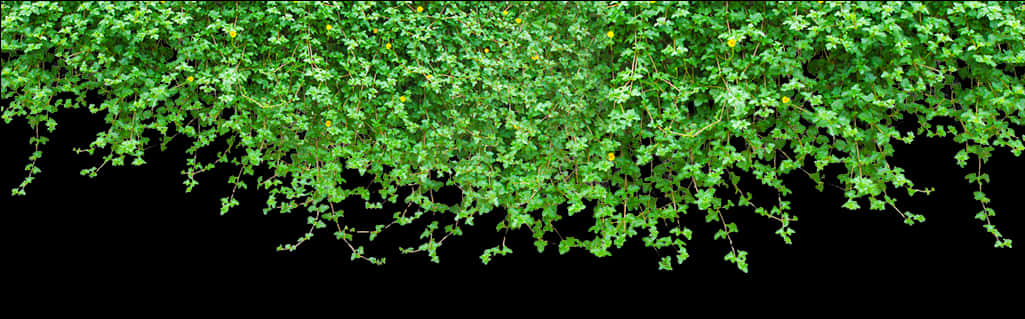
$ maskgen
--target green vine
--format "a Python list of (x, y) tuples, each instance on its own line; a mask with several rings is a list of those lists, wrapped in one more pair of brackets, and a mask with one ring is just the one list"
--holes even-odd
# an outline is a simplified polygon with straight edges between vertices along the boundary
[[(557, 221), (585, 210), (584, 201), (594, 201), (591, 235), (557, 234), (559, 253), (581, 248), (601, 258), (639, 234), (646, 246), (674, 251), (658, 262), (660, 270), (685, 261), (692, 230), (678, 221), (682, 214), (703, 214), (706, 221), (722, 227), (713, 237), (730, 243), (725, 258), (747, 272), (746, 252), (732, 242), (738, 228), (729, 215), (755, 213), (780, 226), (776, 234), (789, 245), (795, 221), (782, 175), (805, 174), (822, 189), (826, 166), (841, 166), (846, 172), (835, 176), (845, 193), (847, 209), (890, 210), (911, 226), (925, 217), (899, 208), (891, 192), (926, 193), (889, 162), (895, 142), (912, 143), (916, 136), (950, 137), (965, 147), (954, 158), (963, 167), (977, 161), (967, 179), (978, 186), (979, 218), (1000, 248), (1012, 245), (996, 228), (983, 186), (990, 178), (981, 168), (997, 147), (1021, 156), (1024, 138), (1012, 128), (1025, 125), (1025, 86), (1020, 72), (1025, 62), (1025, 5), (1020, 2), (653, 2), (291, 2), (2, 2), (2, 98), (12, 101), (1, 110), (5, 125), (24, 118), (36, 132), (25, 179), (11, 194), (22, 195), (40, 169), (36, 164), (60, 106), (105, 114), (109, 127), (81, 152), (104, 154), (100, 164), (81, 172), (93, 178), (106, 166), (143, 165), (144, 149), (157, 143), (162, 147), (179, 135), (192, 141), (185, 174), (187, 192), (197, 185), (195, 176), (227, 163), (240, 169), (227, 181), (242, 190), (257, 166), (269, 168), (273, 176), (260, 176), (255, 186), (268, 192), (266, 210), (287, 213), (301, 207), (309, 214), (309, 232), (280, 250), (293, 250), (317, 234), (331, 231), (352, 250), (352, 257), (383, 265), (385, 258), (367, 256), (361, 243), (372, 241), (385, 229), (427, 219), (419, 247), (399, 247), (402, 253), (424, 253), (438, 263), (437, 249), (480, 216), (501, 209), (506, 213), (496, 230), (530, 229), (539, 252), (550, 246)], [(408, 203), (406, 210), (391, 212), (392, 222), (371, 226), (346, 223), (347, 213), (336, 204), (359, 195), (371, 211), (383, 204), (370, 201), (371, 191), (341, 178), (347, 168), (372, 175), (383, 200)], [(739, 186), (742, 176), (752, 176), (778, 193), (763, 204)], [(83, 96), (92, 90), (107, 98), (100, 106), (54, 96), (64, 91)], [(199, 158), (198, 151), (225, 137), (229, 146), (215, 158)], [(442, 187), (459, 188), (461, 199), (455, 205), (433, 200)], [(483, 262), (513, 252), (502, 241), (480, 255)], [(233, 192), (222, 199), (221, 215), (238, 204)], [(914, 129), (901, 132), (896, 125), (901, 120), (917, 123)], [(142, 135), (159, 131), (160, 142)]]

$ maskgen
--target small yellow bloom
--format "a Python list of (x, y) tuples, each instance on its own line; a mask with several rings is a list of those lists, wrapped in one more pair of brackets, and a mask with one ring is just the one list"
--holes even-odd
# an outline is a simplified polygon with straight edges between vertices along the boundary
[(513, 124), (515, 130), (516, 128), (518, 131), (519, 127), (517, 125)]
[(539, 58), (539, 56), (537, 55), (535, 55), (531, 57), (533, 61), (534, 60), (538, 60)]
[(392, 47), (391, 43), (387, 43), (385, 47), (390, 50)]
[(502, 13), (503, 15), (507, 15), (508, 13), (508, 11), (507, 10), (503, 10)]
[(518, 25), (519, 24), (523, 22), (522, 21), (520, 18), (516, 18), (515, 21)]
[(418, 6), (417, 9), (416, 9), (418, 13), (425, 11), (423, 10), (425, 9), (421, 6)]
[(235, 38), (237, 34), (235, 31), (231, 31), (230, 30), (229, 35), (231, 38)]
[(484, 51), (484, 53), (488, 53), (491, 51), (487, 48), (485, 48)]
[(165, 1), (160, 1), (160, 3), (165, 3)]
[(406, 97), (404, 96), (400, 96), (400, 102), (404, 102), (406, 101)]
[(606, 34), (609, 38), (613, 38), (614, 34), (613, 31), (609, 31)]
[(374, 34), (377, 34), (378, 30), (377, 28), (374, 28), (373, 31)]
[(615, 154), (612, 152), (611, 152), (607, 154), (608, 161), (613, 161), (615, 158)]
[(325, 122), (326, 127), (330, 127), (332, 123), (329, 119), (328, 121)]
[(783, 96), (781, 100), (782, 102), (783, 103), (789, 103), (790, 101), (789, 97), (784, 96), (784, 98)]
[(188, 76), (187, 79), (188, 82), (192, 82), (194, 81), (194, 77), (192, 76)]
[(427, 74), (426, 77), (427, 80), (430, 80), (432, 76), (429, 74)]
[(817, 1), (817, 3), (821, 4), (825, 2), (823, 1)]
[(326, 28), (326, 30), (331, 30), (332, 28), (332, 26), (331, 25), (327, 25)]
[(656, 2), (657, 1), (649, 1), (649, 3), (653, 3), (652, 4)]
[(730, 39), (727, 43), (730, 48), (735, 47), (737, 43), (737, 41), (733, 39)]

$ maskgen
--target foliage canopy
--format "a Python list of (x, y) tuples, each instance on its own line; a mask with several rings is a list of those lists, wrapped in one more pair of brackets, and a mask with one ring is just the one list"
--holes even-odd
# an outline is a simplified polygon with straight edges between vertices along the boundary
[[(40, 169), (35, 165), (48, 138), (38, 135), (40, 125), (52, 132), (58, 125), (51, 115), (63, 108), (82, 108), (85, 92), (97, 91), (108, 100), (87, 107), (111, 125), (81, 152), (104, 152), (102, 164), (81, 171), (92, 178), (106, 165), (143, 165), (144, 148), (180, 136), (191, 139), (184, 183), (191, 192), (196, 175), (228, 162), (240, 171), (227, 182), (245, 190), (241, 176), (261, 166), (273, 170), (273, 176), (259, 176), (256, 186), (269, 191), (265, 212), (305, 209), (310, 230), (295, 243), (278, 248), (291, 251), (319, 232), (332, 231), (353, 250), (352, 257), (380, 264), (386, 259), (366, 255), (354, 236), (369, 234), (370, 242), (386, 228), (428, 218), (420, 247), (399, 248), (404, 253), (425, 252), (437, 263), (437, 248), (480, 216), (500, 209), (506, 213), (496, 230), (530, 228), (539, 251), (556, 244), (561, 254), (578, 247), (600, 257), (639, 234), (647, 246), (674, 251), (658, 262), (662, 270), (687, 260), (692, 230), (678, 222), (682, 214), (701, 214), (722, 228), (714, 237), (731, 243), (725, 258), (747, 272), (746, 252), (734, 246), (730, 235), (738, 231), (726, 213), (746, 206), (780, 228), (776, 233), (789, 245), (794, 220), (781, 176), (792, 173), (807, 175), (820, 188), (834, 177), (845, 191), (847, 209), (892, 210), (908, 224), (925, 221), (922, 215), (898, 209), (892, 191), (923, 192), (887, 159), (893, 155), (892, 142), (912, 143), (917, 135), (948, 137), (965, 146), (954, 158), (964, 168), (974, 155), (978, 170), (966, 177), (978, 186), (979, 218), (1001, 248), (1012, 245), (990, 222), (995, 213), (981, 187), (990, 179), (981, 169), (996, 147), (1021, 155), (1024, 138), (1013, 129), (1025, 124), (1025, 83), (1019, 73), (1025, 62), (1025, 5), (1020, 2), (760, 2), (756, 3), (620, 2), (443, 2), (439, 3), (309, 2), (145, 2), (2, 2), (2, 97), (12, 102), (1, 110), (5, 125), (23, 118), (37, 131), (25, 181), (11, 193), (21, 196)], [(392, 222), (371, 226), (346, 224), (347, 213), (334, 206), (349, 197), (360, 196), (368, 209), (380, 208), (368, 188), (349, 184), (341, 175), (346, 168), (372, 175), (383, 201), (408, 203), (410, 209), (388, 213)], [(585, 210), (585, 201), (595, 201), (590, 239), (559, 234), (557, 243), (548, 243), (559, 219)], [(778, 192), (776, 198), (756, 199), (738, 186), (741, 178), (754, 178)], [(198, 158), (197, 151), (224, 137), (228, 146), (217, 158)], [(455, 204), (443, 204), (432, 196), (443, 187), (458, 188), (461, 199)], [(512, 252), (504, 243), (482, 252), (481, 261)], [(233, 193), (222, 198), (221, 214), (238, 204)], [(906, 119), (917, 123), (913, 130), (900, 131), (895, 123)], [(826, 166), (842, 166), (843, 174), (824, 176)], [(60, 91), (79, 95), (80, 99), (53, 100)], [(143, 132), (160, 132), (161, 141), (151, 141)]]

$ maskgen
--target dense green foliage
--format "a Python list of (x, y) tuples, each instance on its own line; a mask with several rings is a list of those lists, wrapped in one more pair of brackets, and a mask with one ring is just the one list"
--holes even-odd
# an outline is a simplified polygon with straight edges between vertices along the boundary
[[(699, 214), (722, 229), (714, 237), (731, 243), (725, 258), (747, 272), (746, 252), (734, 246), (730, 235), (739, 231), (726, 212), (759, 214), (779, 226), (777, 234), (789, 245), (794, 220), (781, 176), (792, 173), (806, 175), (821, 187), (830, 178), (844, 187), (847, 209), (891, 210), (908, 224), (924, 221), (924, 216), (898, 208), (893, 191), (923, 192), (889, 161), (895, 142), (912, 143), (916, 136), (948, 136), (965, 147), (953, 160), (979, 169), (966, 177), (978, 185), (979, 219), (1001, 247), (1012, 245), (993, 225), (983, 186), (990, 178), (981, 169), (996, 147), (1021, 155), (1024, 138), (1011, 127), (1025, 125), (1025, 83), (1017, 72), (1025, 63), (1025, 6), (1020, 2), (780, 2), (776, 3), (598, 2), (440, 2), (422, 3), (324, 2), (4, 2), (2, 6), (3, 98), (13, 101), (2, 109), (4, 124), (21, 119), (52, 132), (58, 125), (50, 116), (60, 109), (85, 106), (82, 99), (53, 101), (55, 94), (97, 91), (108, 100), (88, 110), (104, 113), (110, 126), (83, 153), (105, 152), (102, 163), (81, 172), (94, 177), (104, 165), (143, 165), (144, 147), (181, 135), (193, 141), (185, 171), (187, 191), (196, 185), (194, 177), (219, 163), (237, 166), (240, 172), (227, 181), (242, 190), (249, 186), (240, 177), (263, 165), (275, 174), (258, 178), (257, 187), (270, 191), (264, 212), (306, 210), (310, 230), (295, 243), (278, 249), (292, 250), (319, 232), (332, 232), (353, 250), (352, 257), (382, 264), (386, 259), (367, 256), (358, 242), (372, 240), (385, 229), (427, 219), (420, 247), (398, 249), (404, 253), (426, 252), (436, 263), (438, 246), (483, 214), (505, 211), (497, 230), (530, 228), (539, 251), (555, 244), (561, 253), (580, 247), (600, 257), (639, 234), (647, 246), (673, 251), (658, 263), (663, 270), (685, 260), (692, 230), (678, 222), (682, 214)], [(346, 182), (341, 175), (346, 168), (372, 175), (383, 200), (407, 202), (410, 209), (387, 213), (392, 222), (379, 225), (350, 225), (337, 203), (352, 196), (362, 197), (368, 209), (380, 208), (368, 188)], [(560, 218), (581, 212), (590, 200), (594, 201), (592, 234), (551, 234)], [(21, 195), (40, 169), (34, 165), (48, 139), (37, 129), (26, 180), (11, 193)], [(738, 186), (741, 178), (755, 178), (779, 194), (758, 200)], [(223, 136), (229, 146), (216, 158), (196, 158), (197, 152)], [(441, 187), (457, 187), (462, 200), (451, 206), (433, 199)], [(503, 243), (483, 252), (482, 261), (511, 252)], [(222, 214), (238, 204), (233, 192), (222, 199)], [(821, 174), (827, 166), (841, 166), (846, 172), (833, 177)], [(914, 130), (900, 131), (895, 123), (903, 119), (916, 122)], [(154, 142), (142, 134), (156, 130), (164, 139)], [(411, 192), (399, 199), (400, 188)]]

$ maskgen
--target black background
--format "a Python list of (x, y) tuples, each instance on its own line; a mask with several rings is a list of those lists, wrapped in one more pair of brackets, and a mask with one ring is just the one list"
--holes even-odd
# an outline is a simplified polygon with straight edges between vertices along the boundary
[[(308, 228), (302, 208), (286, 215), (277, 212), (261, 214), (267, 194), (252, 187), (236, 195), (242, 204), (223, 216), (219, 215), (219, 198), (232, 191), (226, 179), (238, 170), (227, 166), (199, 175), (199, 185), (190, 194), (183, 191), (186, 139), (178, 138), (162, 153), (157, 146), (146, 152), (146, 166), (105, 167), (94, 180), (79, 174), (79, 170), (102, 163), (101, 155), (74, 154), (73, 147), (86, 147), (105, 126), (101, 116), (84, 109), (62, 110), (53, 116), (59, 123), (54, 133), (42, 132), (51, 139), (38, 163), (42, 170), (23, 197), (12, 197), (9, 191), (22, 181), (32, 148), (28, 141), (33, 132), (24, 120), (0, 125), (0, 148), (4, 152), (0, 183), (4, 192), (0, 199), (8, 248), (21, 257), (5, 261), (33, 275), (48, 278), (95, 280), (149, 278), (182, 278), (192, 274), (303, 281), (324, 278), (347, 281), (428, 276), (451, 281), (462, 276), (485, 276), (497, 278), (609, 278), (624, 281), (650, 276), (669, 283), (704, 281), (718, 282), (854, 280), (881, 278), (900, 280), (982, 280), (1020, 274), (1021, 262), (1012, 257), (1012, 250), (993, 248), (994, 239), (973, 216), (982, 209), (972, 197), (973, 187), (962, 177), (970, 171), (956, 166), (953, 156), (960, 147), (947, 139), (917, 138), (913, 145), (894, 144), (898, 151), (890, 163), (904, 168), (918, 188), (936, 187), (934, 194), (908, 197), (903, 190), (889, 190), (898, 195), (900, 208), (925, 215), (926, 223), (908, 227), (892, 209), (883, 212), (864, 209), (851, 212), (842, 208), (842, 192), (827, 186), (820, 194), (807, 178), (792, 173), (786, 180), (795, 193), (789, 197), (797, 217), (793, 246), (786, 246), (774, 232), (778, 224), (754, 214), (748, 207), (726, 213), (727, 220), (737, 222), (741, 231), (733, 236), (738, 248), (749, 251), (750, 274), (744, 274), (722, 258), (729, 248), (725, 241), (712, 239), (717, 225), (704, 224), (704, 214), (692, 212), (683, 219), (696, 233), (689, 245), (691, 258), (672, 272), (657, 271), (658, 252), (643, 246), (640, 236), (632, 238), (623, 249), (613, 249), (611, 257), (597, 258), (580, 249), (559, 256), (556, 237), (542, 255), (537, 253), (528, 229), (509, 232), (505, 240), (515, 253), (497, 257), (486, 267), (478, 257), (484, 249), (498, 245), (504, 236), (493, 228), (505, 211), (496, 211), (478, 218), (476, 227), (464, 227), (465, 236), (449, 238), (439, 250), (441, 264), (432, 264), (426, 254), (401, 255), (397, 247), (416, 247), (424, 222), (390, 229), (369, 244), (360, 234), (354, 243), (366, 245), (370, 255), (388, 257), (388, 264), (380, 267), (349, 259), (349, 249), (326, 228), (295, 252), (276, 252), (275, 246), (296, 241)], [(993, 220), (1003, 234), (1016, 241), (1023, 240), (1020, 201), (1023, 159), (999, 149), (984, 167), (993, 181), (984, 186), (998, 215)], [(585, 229), (593, 224), (590, 208), (556, 226), (563, 234), (590, 239)], [(210, 161), (224, 147), (221, 140), (200, 153), (200, 160)], [(363, 201), (348, 200), (347, 212), (363, 211)], [(256, 178), (246, 177), (251, 186)]]

